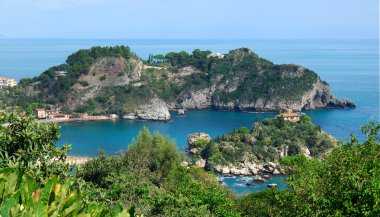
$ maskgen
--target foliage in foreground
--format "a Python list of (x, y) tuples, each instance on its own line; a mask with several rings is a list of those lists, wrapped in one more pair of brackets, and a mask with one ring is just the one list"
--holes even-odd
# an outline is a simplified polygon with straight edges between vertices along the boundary
[(353, 135), (350, 142), (347, 142), (336, 148), (322, 160), (317, 159), (311, 160), (298, 159), (294, 161), (294, 173), (290, 177), (288, 183), (292, 190), (282, 191), (274, 190), (270, 190), (246, 196), (240, 199), (239, 205), (244, 215), (252, 215), (256, 209), (257, 216), (380, 216), (380, 145), (379, 134), (380, 124), (376, 124), (372, 121), (369, 126), (364, 126), (362, 130), (367, 137), (367, 141), (360, 143)]
[(9, 216), (13, 217), (20, 216), (37, 216), (41, 217), (50, 216), (83, 216), (100, 217), (104, 216), (127, 217), (131, 216), (128, 212), (128, 210), (124, 210), (120, 205), (115, 207), (111, 210), (104, 206), (96, 203), (86, 203), (82, 198), (82, 192), (72, 189), (73, 184), (70, 180), (66, 180), (63, 184), (59, 181), (58, 177), (54, 176), (47, 180), (43, 188), (38, 184), (34, 178), (27, 173), (23, 173), (16, 169), (6, 168), (1, 170), (0, 171), (0, 216)]
[(55, 144), (60, 137), (58, 124), (52, 123), (37, 123), (32, 116), (20, 116), (13, 113), (9, 114), (0, 114), (0, 168), (17, 165), (24, 171), (28, 172), (40, 182), (44, 182), (44, 179), (53, 175), (60, 175), (62, 178), (67, 177), (70, 170), (69, 165), (65, 163), (67, 153), (70, 148), (70, 145), (65, 145), (61, 148), (56, 147)]
[[(174, 142), (158, 133), (152, 134), (145, 128), (126, 152), (116, 156), (107, 156), (103, 154), (87, 163), (75, 174), (59, 173), (66, 170), (66, 165), (46, 162), (43, 172), (35, 172), (41, 170), (36, 162), (44, 155), (54, 153), (51, 157), (55, 158), (54, 139), (58, 130), (50, 124), (35, 123), (31, 118), (14, 116), (3, 116), (3, 123), (7, 120), (8, 125), (2, 125), (0, 132), (0, 148), (11, 157), (2, 160), (0, 175), (0, 216), (127, 216), (135, 213), (150, 216), (380, 216), (380, 138), (379, 133), (380, 125), (373, 122), (363, 128), (363, 133), (367, 136), (367, 140), (361, 144), (353, 135), (350, 142), (343, 143), (321, 159), (308, 160), (300, 155), (283, 159), (282, 163), (292, 167), (293, 171), (288, 183), (291, 189), (283, 191), (271, 189), (237, 198), (227, 189), (219, 184), (213, 175), (199, 168), (181, 166), (183, 156), (176, 150)], [(41, 150), (41, 155), (34, 151), (35, 147)], [(58, 152), (66, 155), (65, 149)], [(126, 208), (132, 208), (129, 212)]]
[(110, 157), (103, 155), (96, 159), (89, 161), (80, 169), (79, 176), (89, 183), (89, 197), (98, 201), (107, 203), (111, 206), (119, 202), (126, 207), (136, 206), (136, 212), (148, 216), (239, 216), (238, 212), (234, 208), (234, 195), (229, 190), (218, 183), (214, 175), (206, 172), (202, 169), (193, 167), (187, 168), (181, 165), (183, 157), (181, 153), (177, 152), (175, 145), (169, 138), (156, 133), (152, 134), (145, 128), (139, 135), (135, 142), (131, 144), (126, 152), (119, 155)]

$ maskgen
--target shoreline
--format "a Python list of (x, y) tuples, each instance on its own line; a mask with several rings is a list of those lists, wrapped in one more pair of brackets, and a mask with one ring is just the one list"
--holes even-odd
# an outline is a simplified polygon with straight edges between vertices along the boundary
[(99, 118), (78, 118), (60, 119), (37, 119), (38, 122), (45, 123), (51, 122), (58, 123), (74, 122), (91, 121), (95, 121), (112, 120), (119, 120), (119, 118), (103, 117)]

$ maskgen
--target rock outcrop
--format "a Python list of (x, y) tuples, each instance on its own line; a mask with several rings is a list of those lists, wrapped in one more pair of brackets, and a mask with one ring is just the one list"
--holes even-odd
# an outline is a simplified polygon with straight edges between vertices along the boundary
[(196, 142), (197, 141), (201, 139), (203, 140), (210, 141), (211, 139), (210, 135), (205, 133), (192, 133), (194, 134), (189, 134), (187, 140), (188, 144), (190, 147), (194, 145)]
[(147, 104), (140, 105), (134, 112), (128, 113), (123, 116), (123, 119), (139, 119), (150, 120), (165, 121), (169, 121), (171, 117), (168, 109), (165, 102), (163, 100), (156, 98), (150, 100)]
[(250, 162), (243, 162), (245, 163), (240, 163), (240, 165), (239, 166), (227, 165), (216, 165), (209, 167), (209, 169), (217, 172), (223, 174), (240, 175), (244, 176), (248, 176), (252, 175), (258, 177), (257, 175), (264, 172), (266, 173), (270, 173), (274, 175), (280, 175), (282, 170), (279, 164), (277, 164), (270, 162), (263, 164), (258, 164)]

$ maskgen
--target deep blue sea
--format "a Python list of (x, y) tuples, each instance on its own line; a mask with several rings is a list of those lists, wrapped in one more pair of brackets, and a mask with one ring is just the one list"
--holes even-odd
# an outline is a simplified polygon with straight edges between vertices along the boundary
[[(261, 56), (277, 64), (290, 63), (302, 65), (315, 71), (321, 78), (329, 83), (331, 89), (336, 96), (350, 98), (357, 105), (357, 109), (326, 109), (304, 112), (310, 115), (314, 124), (320, 124), (324, 130), (341, 140), (348, 139), (352, 132), (362, 140), (365, 138), (361, 135), (360, 127), (372, 120), (379, 121), (379, 44), (377, 40), (114, 40), (37, 39), (0, 39), (0, 74), (17, 79), (36, 76), (51, 66), (63, 63), (68, 55), (82, 48), (89, 48), (96, 45), (106, 46), (117, 45), (127, 45), (139, 56), (146, 59), (150, 53), (154, 54), (185, 50), (190, 52), (196, 48), (204, 49), (224, 53), (232, 49), (243, 47), (248, 47)], [(242, 126), (251, 127), (253, 122), (257, 117), (261, 119), (274, 116), (274, 113), (258, 113), (207, 111), (188, 111), (184, 117), (178, 117), (173, 113), (171, 122), (133, 121), (104, 121), (61, 124), (61, 138), (57, 145), (68, 143), (72, 144), (71, 155), (95, 156), (100, 148), (111, 155), (128, 146), (137, 135), (138, 131), (145, 126), (154, 131), (158, 131), (175, 139), (180, 150), (184, 150), (186, 146), (186, 138), (189, 133), (198, 132), (205, 132), (214, 137), (229, 132), (234, 128)], [(238, 192), (249, 189), (240, 186), (235, 179), (225, 179), (226, 183)], [(279, 181), (284, 180), (280, 176)]]

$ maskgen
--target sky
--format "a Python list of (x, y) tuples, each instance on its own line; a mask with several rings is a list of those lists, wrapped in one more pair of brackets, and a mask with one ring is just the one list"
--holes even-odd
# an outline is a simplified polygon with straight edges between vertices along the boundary
[(0, 0), (0, 38), (83, 38), (154, 39), (295, 39), (379, 39), (379, 0), (373, 0), (214, 0), (190, 0), (186, 1), (174, 0)]

